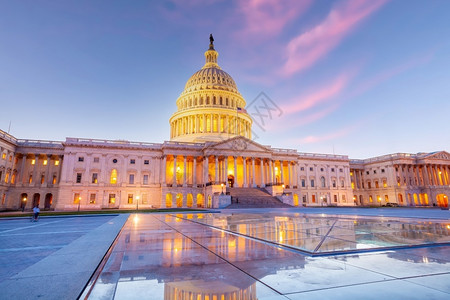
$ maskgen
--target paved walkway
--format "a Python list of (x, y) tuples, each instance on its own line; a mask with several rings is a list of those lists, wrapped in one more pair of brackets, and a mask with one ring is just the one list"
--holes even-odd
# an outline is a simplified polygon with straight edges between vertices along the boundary
[(31, 223), (28, 218), (11, 220), (5, 219), (0, 219), (0, 299), (76, 299), (83, 289), (115, 238), (128, 218), (128, 214), (121, 215), (64, 217), (43, 217), (37, 222)]

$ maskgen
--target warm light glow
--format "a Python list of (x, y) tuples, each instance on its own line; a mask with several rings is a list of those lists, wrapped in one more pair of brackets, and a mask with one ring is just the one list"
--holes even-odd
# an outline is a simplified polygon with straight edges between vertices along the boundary
[(285, 187), (284, 183), (282, 186), (283, 190)]
[(118, 170), (114, 169), (111, 171), (110, 184), (116, 184), (117, 182), (117, 171)]
[(35, 165), (35, 159), (32, 159), (31, 164), (34, 165)]
[(48, 161), (46, 160), (44, 160), (43, 163), (43, 165), (47, 165)]
[(56, 160), (55, 162), (55, 166), (58, 166), (59, 164), (59, 160)]
[(133, 219), (135, 225), (137, 225), (138, 221), (139, 223), (139, 218), (137, 214), (136, 214)]

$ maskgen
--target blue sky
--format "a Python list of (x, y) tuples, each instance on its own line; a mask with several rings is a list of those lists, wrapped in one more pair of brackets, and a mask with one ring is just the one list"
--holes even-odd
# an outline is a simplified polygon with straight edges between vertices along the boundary
[(415, 153), (450, 149), (450, 0), (392, 0), (285, 1), (267, 0), (237, 1), (36, 1), (0, 1), (0, 128), (6, 132), (11, 121), (10, 133), (18, 138), (63, 140), (67, 137), (114, 139), (149, 142), (169, 140), (169, 119), (176, 109), (175, 102), (189, 77), (203, 66), (209, 34), (213, 33), (221, 67), (233, 77), (248, 105), (263, 91), (283, 112), (266, 120), (264, 128), (254, 127), (257, 142), (274, 147), (296, 149), (301, 152), (346, 154), (353, 158), (364, 158), (396, 152)]

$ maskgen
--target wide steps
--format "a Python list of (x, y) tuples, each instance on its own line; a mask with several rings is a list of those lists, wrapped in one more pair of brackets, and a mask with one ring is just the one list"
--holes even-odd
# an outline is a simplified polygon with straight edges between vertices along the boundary
[(232, 204), (227, 207), (228, 208), (270, 208), (289, 207), (291, 206), (283, 203), (275, 197), (271, 196), (267, 191), (257, 188), (230, 188), (226, 190), (228, 191), (232, 197)]

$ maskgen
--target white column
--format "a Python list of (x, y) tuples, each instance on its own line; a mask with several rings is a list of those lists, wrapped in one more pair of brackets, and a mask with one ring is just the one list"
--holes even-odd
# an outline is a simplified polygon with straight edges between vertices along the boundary
[(256, 158), (252, 157), (252, 187), (256, 187), (255, 176), (256, 175), (255, 172), (255, 159)]
[(185, 187), (187, 186), (186, 177), (187, 169), (186, 171), (187, 165), (187, 156), (184, 156), (184, 160), (183, 163), (184, 161), (183, 176), (183, 186)]
[(271, 158), (269, 161), (269, 169), (270, 175), (269, 173), (270, 181), (270, 185), (271, 183), (273, 186), (274, 181), (273, 176), (273, 162)]
[(38, 168), (39, 158), (39, 154), (35, 154), (35, 164), (33, 170), (32, 177), (33, 175), (32, 179), (32, 183), (35, 187), (37, 181), (38, 183), (39, 181), (37, 177), (38, 171), (37, 173)]
[(237, 157), (235, 156), (233, 157), (234, 161), (234, 187), (237, 187), (238, 186), (237, 175)]
[(45, 183), (50, 184), (52, 183), (52, 181), (48, 179), (51, 177), (50, 174), (50, 169), (51, 159), (52, 155), (51, 154), (47, 154), (47, 165), (45, 173)]
[(172, 185), (173, 187), (177, 186), (176, 177), (176, 171), (177, 157), (178, 156), (174, 155), (173, 171), (173, 176)]
[(195, 156), (193, 159), (193, 187), (196, 187), (196, 169), (197, 159)]
[(248, 187), (247, 184), (247, 172), (246, 157), (243, 157), (243, 187)]
[[(27, 159), (27, 155), (25, 154), (22, 155), (22, 160), (20, 172), (20, 181), (23, 185), (25, 183), (24, 179), (26, 178), (25, 169), (25, 164)], [(17, 182), (19, 182), (18, 180)]]
[(284, 162), (281, 160), (280, 161), (280, 165), (281, 183), (283, 186), (284, 182), (284, 173), (283, 166)]
[(264, 162), (262, 157), (260, 160), (260, 165), (261, 181), (261, 185), (259, 186), (264, 187), (265, 187), (264, 172)]
[(228, 176), (228, 156), (225, 156), (225, 165), (224, 170), (225, 174), (224, 179), (226, 183), (226, 187), (228, 188), (229, 187)]
[(289, 181), (288, 179), (289, 187), (292, 188), (292, 175), (291, 168), (292, 166), (290, 161), (288, 161), (288, 173)]
[(219, 180), (218, 167), (218, 157), (216, 154), (215, 159), (215, 184), (218, 184)]
[(161, 170), (162, 176), (162, 182), (163, 186), (166, 186), (166, 175), (167, 161), (167, 157), (165, 154), (163, 157), (163, 162)]

